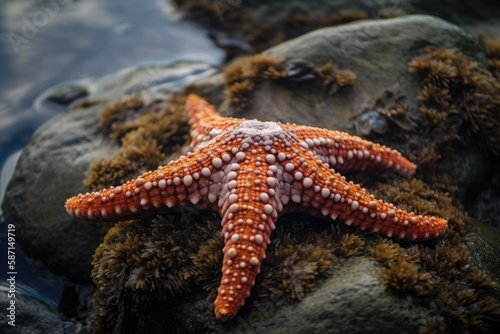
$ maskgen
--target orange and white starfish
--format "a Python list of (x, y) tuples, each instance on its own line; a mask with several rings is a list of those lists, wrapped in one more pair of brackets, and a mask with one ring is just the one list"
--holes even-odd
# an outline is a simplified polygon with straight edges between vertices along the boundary
[(221, 117), (212, 106), (196, 95), (190, 95), (187, 100), (193, 152), (124, 184), (97, 192), (78, 195), (67, 200), (66, 209), (69, 214), (79, 219), (115, 221), (174, 210), (184, 206), (218, 211), (222, 218), (222, 231), (225, 243), (221, 282), (215, 302), (216, 317), (222, 321), (234, 317), (249, 295), (258, 273), (278, 217), (287, 211), (302, 212), (317, 216), (340, 220), (346, 224), (380, 233), (388, 237), (411, 241), (420, 241), (437, 237), (445, 231), (448, 221), (436, 217), (416, 215), (403, 211), (368, 194), (358, 185), (347, 181), (332, 168), (342, 171), (358, 170), (375, 171), (388, 170), (404, 175), (414, 174), (415, 166), (396, 151), (345, 133), (306, 126)]

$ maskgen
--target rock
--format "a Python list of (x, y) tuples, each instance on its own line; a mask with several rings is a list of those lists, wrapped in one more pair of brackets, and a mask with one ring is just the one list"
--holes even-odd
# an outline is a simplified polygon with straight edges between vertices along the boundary
[[(173, 2), (181, 12), (185, 12), (187, 17), (210, 28), (225, 36), (224, 40), (241, 41), (237, 43), (215, 43), (220, 47), (224, 49), (229, 57), (236, 55), (234, 44), (241, 45), (250, 44), (253, 49), (260, 52), (270, 47), (319, 28), (337, 26), (341, 24), (368, 19), (380, 20), (408, 15), (423, 14), (439, 17), (478, 35), (484, 35), (494, 38), (499, 37), (498, 20), (500, 10), (496, 3), (488, 0), (474, 1), (463, 1), (458, 4), (450, 5), (449, 0), (429, 2), (420, 0), (394, 2), (390, 0), (367, 1), (361, 0), (315, 1), (285, 1), (281, 0), (265, 1), (243, 1), (239, 0), (214, 2), (185, 0)], [(238, 47), (237, 51), (253, 54), (252, 49)]]
[(476, 233), (471, 234), (467, 239), (466, 245), (475, 264), (482, 269), (486, 271), (494, 277), (497, 282), (500, 282), (500, 259), (498, 255), (500, 251), (500, 232), (499, 230), (480, 221), (475, 221)]
[[(460, 330), (487, 331), (500, 321), (498, 311), (500, 304), (495, 295), (495, 284), (486, 272), (498, 279), (497, 261), (491, 256), (500, 250), (483, 232), (479, 237), (469, 233), (467, 245), (471, 253), (469, 257), (456, 232), (449, 232), (443, 240), (414, 247), (405, 246), (365, 234), (324, 233), (330, 224), (321, 220), (284, 217), (279, 220), (260, 274), (249, 298), (234, 319), (224, 323), (215, 321), (212, 304), (220, 276), (221, 251), (223, 244), (219, 234), (220, 229), (212, 214), (193, 212), (187, 219), (178, 214), (148, 221), (124, 222), (114, 227), (96, 252), (93, 275), (97, 288), (94, 298), (95, 308), (93, 330), (99, 332), (131, 330), (149, 332), (153, 330), (165, 331), (173, 328), (182, 333), (244, 333), (248, 332), (297, 333), (356, 333), (377, 332), (381, 329), (412, 333), (422, 331), (456, 332)], [(320, 273), (321, 262), (332, 260), (330, 271)], [(450, 220), (457, 221), (462, 213), (450, 210)], [(298, 293), (304, 293), (302, 299), (293, 296)], [(411, 205), (416, 205), (418, 199), (414, 198)]]
[[(221, 241), (217, 221), (197, 212), (189, 212), (184, 215), (168, 215), (153, 222), (122, 222), (109, 232), (95, 254), (93, 276), (98, 289), (95, 297), (94, 329), (119, 330), (176, 330), (180, 332), (241, 332), (255, 330), (283, 332), (363, 332), (366, 328), (414, 332), (418, 330), (485, 331), (498, 324), (499, 301), (494, 297), (495, 281), (488, 277), (495, 265), (480, 254), (494, 254), (497, 250), (489, 243), (476, 242), (471, 257), (463, 245), (472, 225), (464, 211), (453, 206), (451, 197), (421, 183), (398, 179), (378, 191), (386, 200), (405, 205), (406, 209), (441, 215), (449, 219), (451, 228), (443, 239), (417, 247), (396, 243), (341, 227), (339, 234), (329, 232), (332, 225), (317, 223), (321, 230), (309, 238), (310, 227), (295, 228), (300, 217), (283, 218), (289, 229), (278, 226), (260, 275), (247, 304), (232, 321), (221, 323), (215, 322), (212, 305), (220, 271)], [(220, 107), (225, 113), (242, 117), (295, 122), (342, 130), (352, 130), (352, 117), (365, 109), (372, 109), (378, 98), (399, 83), (399, 89), (406, 97), (407, 113), (424, 125), (417, 98), (420, 92), (418, 79), (408, 72), (408, 64), (425, 46), (432, 45), (460, 50), (465, 56), (484, 65), (486, 61), (482, 48), (475, 40), (457, 27), (436, 18), (425, 16), (409, 16), (385, 21), (368, 21), (315, 31), (267, 50), (262, 55), (294, 64), (293, 78), (301, 80), (265, 80), (252, 87), (248, 107), (240, 108), (233, 101), (225, 100)], [(106, 225), (72, 221), (63, 209), (64, 199), (86, 189), (81, 184), (90, 162), (113, 155), (118, 145), (95, 131), (98, 115), (103, 108), (88, 101), (75, 105), (68, 114), (39, 130), (23, 153), (6, 196), (5, 212), (8, 219), (17, 222), (20, 242), (27, 253), (41, 258), (48, 267), (76, 280), (87, 278), (91, 254), (106, 232)], [(342, 88), (330, 95), (317, 76), (309, 76), (312, 67), (320, 68), (330, 61), (339, 68), (351, 70), (357, 76), (354, 85)], [(390, 123), (388, 131), (377, 138), (402, 150), (416, 161), (421, 133), (401, 130), (402, 125)], [(107, 87), (106, 93), (94, 94), (91, 98), (109, 101), (130, 92), (140, 91), (142, 82), (132, 75), (115, 81), (107, 79), (100, 87)], [(214, 75), (187, 88), (222, 101), (223, 75)], [(465, 185), (484, 162), (477, 160), (462, 171), (469, 179), (453, 179), (453, 184), (459, 187)], [(333, 261), (331, 269), (321, 273), (319, 261)], [(468, 162), (479, 156), (474, 146), (471, 153), (460, 160)], [(458, 298), (466, 290), (468, 298)], [(313, 261), (314, 255), (320, 253), (319, 260)], [(305, 217), (307, 223), (317, 221)]]
[[(105, 224), (94, 222), (85, 222), (71, 219), (64, 209), (64, 203), (67, 198), (89, 190), (82, 183), (91, 163), (110, 156), (118, 149), (118, 143), (99, 131), (97, 125), (97, 119), (102, 110), (112, 101), (140, 91), (146, 91), (151, 96), (178, 89), (197, 77), (213, 73), (210, 65), (193, 62), (175, 62), (171, 64), (153, 64), (125, 69), (114, 75), (109, 75), (85, 88), (90, 94), (87, 100), (78, 100), (76, 105), (68, 112), (37, 130), (19, 158), (14, 174), (8, 186), (3, 207), (6, 221), (14, 223), (17, 231), (16, 239), (27, 255), (40, 260), (48, 269), (57, 274), (65, 276), (76, 282), (90, 283), (91, 260), (93, 253), (112, 224)], [(55, 92), (65, 91), (60, 86)]]
[[(472, 140), (473, 147), (463, 148), (460, 155), (446, 154), (447, 150), (455, 151), (450, 140), (439, 138), (445, 129), (431, 127), (421, 108), (419, 97), (422, 88), (417, 75), (409, 72), (409, 63), (423, 52), (425, 47), (432, 46), (460, 51), (471, 62), (475, 61), (485, 67), (487, 62), (483, 48), (475, 38), (456, 26), (435, 17), (416, 15), (386, 20), (361, 21), (331, 28), (319, 29), (266, 50), (261, 54), (272, 59), (308, 63), (318, 68), (331, 62), (337, 68), (352, 71), (356, 77), (354, 84), (330, 95), (321, 80), (292, 81), (288, 80), (259, 80), (253, 84), (247, 107), (241, 108), (228, 98), (220, 106), (221, 113), (245, 118), (306, 124), (353, 133), (360, 114), (373, 111), (381, 99), (386, 102), (380, 106), (388, 114), (392, 96), (400, 95), (402, 99), (400, 103), (406, 110), (401, 122), (394, 118), (378, 115), (381, 120), (392, 124), (392, 129), (383, 128), (387, 133), (378, 136), (374, 125), (363, 133), (369, 139), (397, 149), (417, 164), (426, 160), (437, 161), (426, 170), (420, 167), (421, 177), (435, 183), (448, 183), (461, 201), (488, 175), (488, 162), (478, 147), (479, 143)], [(208, 96), (221, 96), (224, 77), (220, 75), (197, 83), (198, 89)], [(453, 127), (453, 117), (446, 123)], [(214, 97), (212, 101), (221, 102), (220, 98)], [(428, 175), (437, 175), (431, 181)], [(441, 145), (435, 150), (434, 145)], [(225, 92), (231, 91), (231, 86)], [(463, 133), (456, 136), (463, 137)]]
[[(211, 218), (200, 214), (190, 226), (178, 222), (180, 218), (155, 220), (150, 223), (123, 223), (116, 226), (96, 252), (96, 267), (92, 274), (99, 289), (93, 298), (96, 305), (94, 331), (107, 332), (113, 329), (120, 331), (126, 328), (144, 331), (173, 328), (180, 332), (231, 333), (252, 332), (293, 333), (319, 333), (372, 332), (379, 328), (397, 331), (403, 328), (408, 332), (417, 332), (423, 320), (431, 316), (428, 310), (409, 296), (400, 296), (388, 290), (381, 276), (381, 267), (371, 256), (361, 256), (337, 261), (331, 266), (335, 273), (325, 282), (318, 281), (317, 261), (326, 261), (332, 258), (331, 251), (344, 246), (326, 246), (324, 255), (313, 255), (322, 252), (315, 243), (319, 241), (308, 225), (318, 223), (324, 227), (329, 223), (310, 221), (303, 224), (294, 220), (290, 221), (304, 238), (303, 243), (289, 239), (283, 229), (289, 232), (294, 230), (281, 224), (276, 232), (282, 237), (273, 241), (256, 287), (257, 294), (277, 293), (271, 296), (249, 299), (236, 318), (226, 323), (214, 322), (213, 309), (204, 291), (186, 293), (190, 286), (216, 286), (219, 275), (214, 278), (210, 271), (220, 267), (214, 261), (222, 247), (222, 241), (211, 233), (220, 233)], [(295, 292), (307, 288), (313, 281), (317, 281), (317, 288), (298, 303), (285, 302)], [(294, 288), (279, 290), (281, 280), (287, 280)], [(161, 263), (153, 277), (148, 269), (155, 263)], [(111, 250), (129, 249), (129, 256)], [(363, 242), (353, 252), (363, 252)], [(283, 260), (293, 263), (280, 269)], [(204, 264), (196, 263), (196, 258), (204, 258)], [(321, 237), (336, 243), (330, 235)]]
[(97, 106), (89, 109), (74, 110), (37, 130), (19, 158), (15, 171), (7, 190), (3, 207), (6, 221), (14, 223), (18, 232), (16, 240), (27, 255), (41, 260), (46, 267), (55, 274), (62, 275), (80, 283), (88, 283), (93, 251), (99, 244), (110, 225), (105, 225), (94, 222), (90, 223), (69, 219), (64, 208), (65, 199), (75, 193), (87, 191), (82, 182), (89, 163), (106, 157), (110, 151), (117, 150), (115, 144), (89, 131), (102, 107)]
[(418, 111), (418, 96), (420, 88), (415, 78), (408, 72), (408, 63), (426, 46), (431, 45), (460, 50), (465, 56), (484, 65), (486, 61), (483, 49), (477, 40), (456, 26), (435, 17), (418, 15), (386, 20), (357, 22), (336, 27), (320, 29), (283, 43), (264, 51), (262, 54), (276, 59), (299, 59), (307, 61), (318, 66), (331, 62), (340, 69), (349, 69), (357, 76), (353, 87), (343, 94), (328, 95), (321, 85), (308, 83), (290, 87), (277, 82), (267, 82), (255, 89), (250, 108), (241, 116), (266, 120), (279, 120), (303, 123), (332, 129), (349, 130), (353, 124), (351, 118), (363, 108), (370, 104), (387, 89), (399, 84), (400, 90), (407, 98), (408, 110), (414, 117), (422, 118), (422, 114)]
[[(106, 238), (96, 255), (94, 278), (100, 292), (94, 296), (99, 309), (94, 315), (99, 330), (121, 329), (139, 323), (141, 329), (172, 328), (185, 332), (244, 332), (248, 330), (286, 332), (322, 332), (329, 327), (333, 333), (346, 331), (363, 332), (368, 318), (373, 329), (390, 327), (411, 332), (422, 330), (458, 331), (463, 327), (472, 331), (488, 329), (499, 320), (490, 320), (499, 304), (493, 294), (495, 283), (488, 275), (496, 277), (491, 265), (483, 266), (485, 260), (475, 255), (490, 252), (481, 241), (471, 258), (463, 243), (473, 225), (462, 210), (453, 207), (450, 197), (426, 187), (412, 193), (420, 181), (400, 185), (389, 201), (406, 203), (409, 211), (424, 208), (449, 219), (452, 228), (446, 238), (433, 244), (421, 246), (420, 260), (415, 259), (416, 248), (392, 244), (399, 252), (404, 248), (404, 260), (388, 257), (378, 266), (364, 253), (354, 260), (335, 267), (335, 274), (295, 305), (281, 301), (274, 305), (270, 297), (251, 298), (234, 320), (224, 324), (214, 323), (211, 303), (217, 280), (210, 276), (207, 283), (205, 271), (213, 266), (213, 259), (201, 268), (189, 262), (205, 244), (213, 244), (192, 231), (189, 246), (184, 245), (186, 236), (171, 242), (175, 231), (158, 241), (151, 236), (158, 235), (156, 224), (150, 228), (143, 225), (121, 226)], [(288, 79), (256, 81), (252, 88), (248, 106), (241, 108), (227, 98), (220, 107), (227, 115), (273, 121), (278, 120), (309, 124), (350, 131), (353, 117), (365, 105), (372, 105), (379, 96), (399, 82), (399, 89), (406, 97), (407, 113), (423, 125), (426, 119), (420, 112), (418, 98), (421, 89), (417, 80), (408, 70), (408, 63), (418, 55), (425, 46), (432, 45), (460, 50), (466, 57), (484, 65), (486, 61), (483, 50), (477, 41), (460, 29), (442, 20), (426, 16), (410, 16), (383, 21), (369, 21), (315, 31), (267, 50), (262, 54), (273, 59), (296, 60), (319, 67), (332, 60), (340, 69), (349, 69), (357, 75), (354, 85), (330, 96), (316, 79), (292, 81)], [(462, 166), (460, 177), (453, 179), (454, 185), (461, 187), (478, 176), (475, 172), (484, 166), (477, 147), (451, 158), (460, 161), (476, 161), (475, 165)], [(197, 82), (189, 88), (220, 102), (224, 76), (218, 75)], [(404, 136), (393, 127), (391, 132), (379, 137), (384, 142), (395, 143), (407, 153), (420, 148), (405, 146), (409, 136), (418, 141), (423, 140), (418, 130)], [(113, 263), (114, 269), (108, 266), (110, 250), (129, 247), (138, 260), (130, 263), (120, 260)], [(264, 261), (261, 275), (275, 284), (286, 279), (276, 273), (278, 265), (266, 269)], [(254, 292), (269, 296), (261, 290), (269, 289), (286, 300), (287, 292), (258, 280)], [(151, 278), (147, 267), (158, 262), (173, 265), (167, 270), (163, 267)], [(456, 295), (473, 288), (471, 299), (453, 305)], [(153, 283), (159, 276), (174, 281), (165, 288)], [(150, 254), (152, 245), (162, 248), (154, 256), (141, 258), (140, 254)], [(210, 296), (196, 288), (201, 285), (212, 287)], [(273, 233), (278, 245), (287, 233)], [(112, 303), (124, 290), (128, 298)], [(141, 273), (141, 278), (127, 275), (132, 269)], [(276, 255), (268, 251), (266, 261), (272, 262)], [(170, 248), (182, 253), (177, 260), (170, 259), (175, 256)], [(163, 318), (156, 312), (164, 309), (170, 316)], [(199, 293), (183, 293), (187, 285)], [(297, 250), (304, 245), (298, 242), (292, 246)], [(450, 317), (441, 317), (442, 312), (451, 312)], [(217, 250), (209, 253), (217, 257)], [(377, 316), (366, 316), (370, 311)], [(485, 281), (476, 286), (476, 280)], [(332, 244), (337, 241), (327, 238)], [(488, 274), (476, 268), (483, 268)]]
[[(75, 333), (84, 334), (89, 333), (88, 329), (81, 324), (63, 319), (59, 313), (54, 309), (50, 308), (36, 299), (24, 296), (18, 293), (15, 299), (8, 298), (7, 293), (0, 294), (0, 306), (6, 316), (0, 325), (0, 329), (1, 333), (22, 334), (51, 333), (59, 334), (68, 333)], [(15, 300), (15, 321), (12, 323), (16, 326), (12, 326), (8, 323), (12, 321), (7, 315), (11, 314), (8, 309), (11, 300)]]
[[(45, 92), (41, 94), (41, 96), (37, 98), (37, 102), (35, 102), (37, 109), (50, 108), (58, 107), (63, 108), (68, 107), (72, 103), (78, 99), (86, 97), (89, 95), (88, 88), (84, 83), (76, 82), (67, 82), (51, 88)], [(45, 103), (47, 106), (45, 107)]]
[(372, 259), (360, 257), (348, 260), (344, 263), (336, 276), (329, 280), (299, 303), (283, 309), (270, 316), (264, 313), (260, 315), (261, 321), (256, 325), (250, 322), (259, 314), (251, 314), (248, 320), (242, 319), (238, 333), (242, 328), (245, 333), (246, 326), (257, 332), (292, 333), (377, 333), (382, 328), (387, 331), (414, 333), (418, 331), (420, 323), (430, 316), (427, 310), (415, 303), (410, 299), (387, 293), (387, 289), (383, 286), (378, 278), (380, 274), (380, 268)]

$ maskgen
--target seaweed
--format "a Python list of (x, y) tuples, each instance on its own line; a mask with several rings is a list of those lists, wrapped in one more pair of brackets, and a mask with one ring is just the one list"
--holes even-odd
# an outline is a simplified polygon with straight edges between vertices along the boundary
[(88, 174), (84, 182), (92, 191), (123, 183), (135, 176), (142, 171), (146, 171), (155, 168), (165, 161), (166, 155), (174, 151), (177, 147), (186, 143), (188, 139), (187, 117), (184, 112), (184, 99), (180, 97), (174, 97), (164, 103), (156, 102), (146, 104), (139, 95), (134, 95), (127, 99), (116, 102), (102, 111), (99, 120), (99, 130), (120, 143), (120, 147), (111, 158), (98, 160), (90, 165)]
[(231, 104), (240, 110), (250, 107), (251, 103), (251, 96), (253, 91), (266, 80), (299, 85), (303, 82), (309, 82), (316, 79), (321, 80), (324, 87), (330, 95), (335, 94), (354, 84), (356, 76), (352, 71), (345, 69), (338, 69), (329, 62), (321, 67), (317, 67), (313, 64), (307, 61), (299, 59), (279, 60), (261, 55), (244, 58), (236, 61), (225, 69), (224, 75), (226, 90), (226, 95)]
[[(222, 36), (222, 34), (215, 34), (216, 44), (226, 50), (229, 60), (234, 56), (240, 55), (246, 51), (260, 52), (270, 47), (317, 29), (346, 23), (369, 18), (369, 15), (365, 11), (344, 9), (338, 11), (319, 9), (315, 10), (313, 5), (309, 9), (297, 11), (293, 10), (293, 4), (281, 13), (276, 13), (270, 8), (268, 3), (260, 1), (252, 1), (243, 3), (239, 1), (207, 1), (175, 0), (174, 4), (180, 12), (184, 14), (187, 18), (219, 32), (224, 32), (223, 38), (233, 41), (228, 44), (221, 40), (217, 40), (217, 35)], [(402, 11), (387, 9), (383, 8), (375, 15), (381, 19), (403, 15)], [(249, 47), (240, 47), (240, 52), (234, 52), (234, 47), (238, 39), (241, 45), (249, 45)]]
[[(431, 316), (421, 324), (421, 332), (427, 332), (439, 327), (447, 331), (467, 330), (480, 332), (491, 330), (499, 320), (500, 304), (495, 281), (471, 262), (471, 257), (464, 245), (465, 239), (473, 231), (472, 222), (463, 209), (455, 207), (447, 194), (433, 190), (418, 180), (399, 180), (389, 184), (374, 183), (369, 189), (378, 196), (419, 214), (433, 214), (449, 217), (450, 228), (442, 239), (417, 245), (393, 241), (372, 233), (363, 233), (359, 229), (340, 225), (329, 231), (330, 222), (303, 215), (288, 215), (279, 220), (259, 276), (242, 312), (243, 316), (267, 303), (271, 309), (297, 302), (322, 285), (326, 279), (333, 279), (347, 257), (368, 256), (381, 266), (379, 277), (390, 293), (413, 298), (414, 302), (426, 308)], [(151, 329), (153, 325), (162, 330), (178, 326), (179, 308), (189, 300), (204, 301), (202, 305), (212, 305), (220, 278), (223, 244), (217, 214), (186, 211), (180, 214), (164, 215), (154, 219), (120, 223), (110, 231), (94, 256), (92, 276), (98, 288), (95, 294), (94, 331), (101, 332)], [(204, 306), (202, 314), (195, 315), (205, 324), (198, 328), (201, 332), (213, 325), (212, 308)], [(157, 309), (172, 313), (167, 318), (157, 314)], [(239, 319), (235, 319), (226, 326), (234, 326)]]
[(488, 70), (494, 75), (497, 80), (500, 80), (500, 39), (493, 39), (482, 36), (479, 39), (486, 51), (486, 56), (488, 60)]
[(468, 143), (478, 144), (488, 154), (499, 157), (500, 151), (500, 140), (497, 131), (500, 126), (500, 83), (494, 75), (486, 69), (480, 67), (477, 62), (469, 60), (461, 52), (435, 47), (428, 47), (423, 50), (423, 55), (418, 56), (409, 63), (409, 71), (419, 77), (421, 88), (419, 99), (422, 105), (421, 110), (427, 117), (429, 124), (433, 127), (439, 129), (440, 137), (440, 142), (456, 140), (457, 137)]

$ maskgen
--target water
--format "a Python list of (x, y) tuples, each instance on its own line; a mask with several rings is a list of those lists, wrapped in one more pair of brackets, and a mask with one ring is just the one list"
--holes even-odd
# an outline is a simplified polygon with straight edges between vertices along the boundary
[[(202, 30), (190, 23), (178, 20), (166, 2), (158, 0), (143, 1), (125, 0), (110, 0), (104, 1), (90, 0), (73, 2), (66, 0), (59, 0), (60, 6), (56, 0), (44, 1), (0, 1), (0, 165), (13, 152), (24, 146), (34, 130), (57, 113), (45, 110), (38, 110), (32, 107), (34, 99), (46, 89), (61, 82), (85, 78), (97, 78), (135, 64), (146, 61), (157, 61), (183, 55), (200, 55), (217, 63), (222, 59), (223, 53), (215, 48)], [(46, 15), (46, 11), (51, 10), (50, 15)]]
[[(89, 81), (140, 63), (158, 63), (170, 59), (199, 59), (216, 65), (223, 60), (224, 54), (212, 44), (201, 27), (180, 20), (167, 1), (156, 0), (144, 1), (122, 0), (94, 0), (76, 1), (62, 0), (24, 1), (0, 1), (0, 170), (4, 166), (0, 184), (0, 203), (8, 176), (12, 171), (20, 150), (25, 146), (34, 131), (47, 121), (65, 111), (63, 108), (47, 108), (35, 103), (38, 96), (51, 87), (66, 82)], [(56, 306), (62, 290), (63, 280), (37, 268), (23, 254), (18, 244), (16, 248), (17, 284), (23, 289), (17, 292), (36, 297), (50, 306)], [(6, 234), (1, 232), (0, 249), (2, 262), (0, 274), (0, 290), (5, 288), (6, 265), (4, 261), (7, 251)]]

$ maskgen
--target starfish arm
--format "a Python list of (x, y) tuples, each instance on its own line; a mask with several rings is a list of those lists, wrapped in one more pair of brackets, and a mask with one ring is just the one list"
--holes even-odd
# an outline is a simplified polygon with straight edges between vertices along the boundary
[[(259, 198), (247, 202), (239, 201), (228, 205), (229, 200), (225, 201), (224, 205), (228, 204), (227, 210), (221, 211), (224, 241), (222, 275), (221, 282), (215, 302), (215, 312), (218, 319), (224, 321), (232, 318), (244, 304), (255, 282), (256, 277), (260, 270), (262, 262), (265, 258), (265, 254), (277, 216), (275, 205), (271, 200), (264, 204)], [(263, 213), (270, 212), (270, 214)]]
[(190, 94), (187, 99), (186, 103), (186, 107), (188, 114), (190, 127), (190, 134), (192, 138), (191, 148), (196, 148), (200, 143), (208, 141), (212, 139), (223, 132), (223, 131), (236, 126), (241, 123), (242, 119), (223, 117), (217, 112), (213, 106), (200, 97), (194, 94)]
[(222, 218), (222, 231), (225, 242), (221, 282), (215, 302), (215, 309), (216, 317), (220, 320), (227, 320), (233, 317), (243, 305), (246, 299), (250, 295), (250, 291), (255, 282), (256, 275), (260, 272), (261, 264), (264, 258), (267, 246), (270, 242), (270, 236), (275, 227), (279, 212), (283, 209), (276, 191), (276, 179), (277, 169), (270, 167), (268, 163), (257, 154), (240, 151), (246, 156), (227, 176), (227, 181), (220, 194), (219, 211)]
[[(288, 168), (295, 180), (292, 185), (289, 194), (291, 202), (295, 202), (297, 206), (291, 211), (302, 211), (318, 216), (325, 216), (335, 219), (339, 219), (348, 225), (357, 225), (363, 230), (370, 230), (384, 235), (388, 237), (409, 241), (420, 241), (435, 238), (443, 234), (447, 227), (447, 220), (436, 217), (417, 215), (398, 209), (393, 205), (376, 199), (357, 184), (347, 181), (340, 174), (332, 172), (326, 165), (315, 163), (316, 158), (309, 152), (310, 159), (305, 159), (306, 164), (296, 159), (288, 163), (294, 166)], [(305, 151), (303, 157), (309, 155)]]
[(295, 134), (301, 142), (302, 146), (311, 151), (321, 160), (329, 165), (330, 167), (343, 172), (356, 170), (379, 171), (387, 170), (396, 172), (402, 175), (411, 175), (414, 173), (416, 166), (405, 158), (397, 151), (379, 144), (373, 143), (356, 136), (352, 136), (347, 133), (305, 126), (291, 125), (285, 125), (284, 127)]
[(184, 208), (213, 209), (222, 185), (223, 171), (227, 166), (219, 156), (226, 158), (223, 152), (215, 146), (210, 148), (201, 148), (195, 153), (191, 153), (156, 170), (144, 173), (135, 179), (127, 182), (121, 186), (113, 187), (96, 192), (78, 195), (66, 200), (66, 211), (75, 218), (89, 220), (118, 221), (142, 216), (149, 213), (159, 213), (171, 210), (180, 211)]

